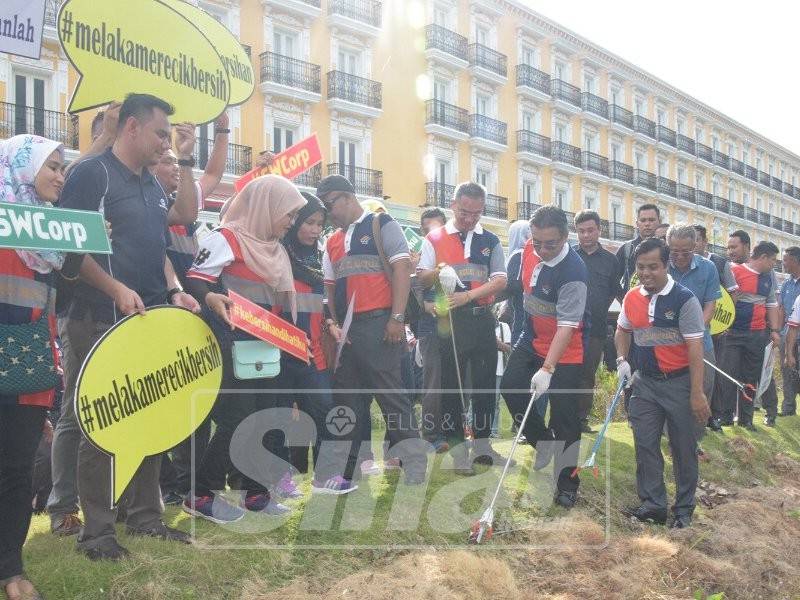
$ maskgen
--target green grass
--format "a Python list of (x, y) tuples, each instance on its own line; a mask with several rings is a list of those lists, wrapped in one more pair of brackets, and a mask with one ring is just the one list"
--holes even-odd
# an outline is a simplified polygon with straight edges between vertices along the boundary
[[(420, 488), (405, 487), (394, 473), (363, 480), (355, 493), (342, 497), (313, 497), (313, 510), (307, 511), (310, 495), (289, 503), (295, 509), (287, 519), (249, 515), (234, 528), (222, 528), (198, 519), (195, 523), (199, 548), (127, 537), (119, 526), (119, 540), (132, 551), (133, 558), (118, 564), (89, 561), (74, 551), (75, 538), (59, 539), (50, 534), (47, 516), (35, 516), (25, 551), (26, 571), (48, 599), (134, 598), (205, 599), (240, 598), (243, 581), (258, 578), (277, 589), (303, 576), (332, 582), (345, 575), (384, 562), (399, 552), (391, 546), (419, 545), (443, 548), (464, 547), (471, 522), (481, 515), (499, 471), (480, 468), (478, 477), (461, 478), (441, 467), (451, 459), (437, 456), (432, 467), (430, 482), (425, 491), (425, 509), (419, 523), (406, 523), (407, 530), (396, 530), (421, 497)], [(701, 478), (726, 486), (776, 483), (776, 476), (769, 468), (770, 460), (778, 451), (800, 461), (800, 417), (780, 418), (775, 429), (760, 427), (756, 433), (726, 427), (724, 434), (708, 433), (702, 444), (713, 461), (701, 465)], [(631, 525), (619, 515), (619, 507), (636, 501), (633, 439), (620, 408), (608, 432), (609, 465), (604, 445), (598, 457), (600, 477), (596, 479), (588, 471), (581, 474), (581, 510), (610, 528), (612, 536), (630, 532)], [(519, 450), (520, 465), (505, 483), (504, 508), (497, 511), (498, 529), (524, 526), (535, 517), (557, 518), (566, 512), (549, 505), (548, 475), (531, 471), (532, 450), (526, 446)], [(600, 377), (594, 416), (599, 418), (614, 388), (615, 377), (605, 374)], [(165, 513), (166, 523), (189, 531), (192, 519), (174, 507)], [(513, 534), (495, 536), (485, 548), (500, 550), (521, 540)], [(495, 447), (506, 454), (512, 444), (508, 429)], [(732, 439), (747, 440), (753, 445), (752, 455), (730, 444)], [(669, 494), (673, 494), (670, 460), (664, 445)], [(374, 427), (374, 447), (379, 449), (383, 427)], [(324, 550), (292, 549), (292, 546), (335, 546)], [(448, 509), (435, 514), (426, 510), (433, 502)], [(596, 436), (585, 436), (582, 452), (587, 452)], [(376, 546), (370, 549), (342, 549), (341, 545)], [(606, 486), (610, 486), (610, 513), (606, 511)], [(257, 546), (288, 546), (279, 550), (266, 550)], [(530, 478), (537, 483), (532, 490), (524, 484)], [(231, 545), (251, 547), (247, 549), (220, 549)], [(307, 492), (311, 483), (307, 477), (301, 482)], [(396, 526), (387, 532), (389, 520)], [(506, 412), (503, 424), (510, 423)]]

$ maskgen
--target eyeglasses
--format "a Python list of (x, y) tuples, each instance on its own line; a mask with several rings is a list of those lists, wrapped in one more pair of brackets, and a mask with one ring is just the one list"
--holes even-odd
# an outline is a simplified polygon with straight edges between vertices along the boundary
[(555, 250), (559, 248), (559, 246), (563, 244), (563, 239), (551, 241), (543, 241), (545, 242), (534, 240), (532, 238), (532, 245), (534, 249), (539, 250), (543, 249), (550, 250)]
[(320, 199), (327, 209), (331, 209), (336, 202), (347, 195), (342, 193), (325, 199)]

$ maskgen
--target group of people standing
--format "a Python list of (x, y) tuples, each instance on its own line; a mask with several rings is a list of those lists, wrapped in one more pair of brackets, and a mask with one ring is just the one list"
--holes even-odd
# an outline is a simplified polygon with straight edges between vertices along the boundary
[[(779, 296), (773, 269), (778, 249), (768, 241), (750, 248), (747, 233), (734, 231), (728, 244), (730, 260), (705, 253), (706, 231), (700, 226), (670, 226), (665, 242), (656, 237), (661, 215), (654, 204), (638, 208), (638, 236), (613, 254), (599, 244), (601, 219), (593, 210), (579, 212), (571, 225), (564, 211), (551, 205), (510, 226), (508, 261), (499, 238), (481, 223), (487, 192), (475, 182), (456, 186), (450, 218), (434, 207), (422, 213), (423, 246), (412, 254), (401, 227), (388, 213), (364, 210), (350, 181), (339, 175), (326, 176), (311, 195), (276, 174), (255, 178), (221, 208), (219, 227), (201, 239), (195, 231), (198, 209), (222, 177), (229, 131), (226, 116), (215, 122), (214, 148), (202, 177), (194, 181), (194, 128), (189, 124), (170, 125), (171, 105), (147, 94), (132, 94), (95, 121), (93, 148), (64, 174), (63, 146), (28, 134), (2, 142), (0, 201), (102, 212), (114, 247), (111, 255), (64, 254), (46, 251), (0, 250), (0, 323), (16, 326), (47, 319), (53, 368), (63, 369), (64, 397), (52, 446), (53, 488), (47, 503), (53, 534), (77, 536), (77, 548), (91, 559), (119, 560), (129, 553), (117, 540), (115, 524), (124, 520), (128, 533), (188, 544), (190, 536), (163, 523), (164, 501), (214, 523), (236, 522), (248, 513), (282, 514), (291, 510), (283, 501), (302, 495), (292, 476), (298, 471), (312, 473), (311, 493), (340, 495), (356, 491), (359, 479), (390, 470), (402, 471), (404, 486), (425, 483), (429, 452), (450, 453), (457, 474), (473, 476), (475, 464), (499, 466), (507, 460), (491, 446), (498, 431), (502, 395), (514, 423), (535, 450), (537, 470), (553, 464), (553, 499), (567, 509), (577, 502), (580, 439), (590, 428), (595, 375), (606, 346), (609, 307), (616, 298), (622, 303), (615, 338), (618, 375), (630, 388), (627, 412), (634, 432), (640, 505), (627, 510), (632, 517), (664, 523), (668, 511), (660, 439), (666, 425), (676, 469), (677, 489), (672, 527), (691, 524), (702, 430), (738, 423), (752, 429), (753, 406), (702, 361), (719, 362), (732, 377), (757, 385), (765, 343), (781, 344), (786, 363), (784, 414), (794, 414), (798, 385), (793, 341), (800, 323), (800, 248), (787, 249), (784, 263), (790, 275)], [(122, 318), (167, 303), (199, 313), (213, 329), (223, 351), (223, 384), (208, 421), (167, 456), (146, 457), (116, 508), (110, 506), (111, 459), (81, 436), (72, 400), (81, 364), (96, 341)], [(0, 399), (0, 581), (9, 598), (37, 597), (22, 569), (21, 551), (31, 519), (31, 475), (35, 452), (55, 397), (54, 388), (12, 394), (3, 386)], [(236, 353), (255, 338), (230, 324), (231, 290), (304, 330), (310, 342), (308, 363), (282, 352), (277, 377), (248, 379), (235, 374)], [(232, 446), (243, 422), (266, 408), (305, 413), (313, 431), (288, 440), (278, 429), (249, 432), (263, 452), (242, 463), (232, 460)], [(407, 355), (407, 326), (415, 332), (423, 369), (422, 411), (419, 419), (400, 375)], [(721, 293), (720, 284), (736, 300), (736, 317), (729, 333), (712, 340), (708, 326)], [(373, 454), (371, 405), (374, 399), (387, 426), (382, 465)], [(774, 424), (777, 405), (773, 384), (763, 396), (767, 425)], [(347, 415), (350, 426), (333, 432), (330, 415)], [(503, 302), (509, 329), (498, 325), (497, 303)], [(577, 232), (577, 246), (569, 244), (570, 224)], [(523, 426), (522, 419), (530, 402), (537, 404)], [(223, 491), (240, 489), (238, 502)], [(322, 240), (328, 222), (336, 231)]]

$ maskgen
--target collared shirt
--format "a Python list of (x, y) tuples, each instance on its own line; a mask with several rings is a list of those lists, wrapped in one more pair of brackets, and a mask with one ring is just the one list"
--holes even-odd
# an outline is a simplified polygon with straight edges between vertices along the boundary
[(658, 292), (650, 295), (641, 284), (633, 288), (625, 295), (618, 320), (618, 329), (633, 333), (633, 343), (631, 351), (634, 361), (640, 370), (649, 375), (667, 374), (687, 368), (689, 364), (686, 340), (703, 338), (704, 332), (702, 310), (696, 297), (685, 287), (677, 283), (668, 275), (667, 284)]
[[(477, 236), (483, 236), (487, 233), (492, 236), (491, 232), (486, 232), (480, 223), (477, 223), (474, 228), (465, 233), (461, 232), (457, 229), (453, 220), (451, 219), (444, 226), (444, 230), (447, 235), (463, 234), (463, 257), (468, 263), (471, 257), (473, 249), (473, 238)], [(433, 270), (436, 266), (436, 253), (434, 248), (426, 236), (421, 249), (420, 260), (418, 264), (418, 270)], [(505, 261), (502, 245), (499, 245), (499, 250), (492, 249), (493, 253), (490, 267), (489, 278), (500, 276), (506, 276)], [(498, 263), (498, 256), (502, 262)]]
[(766, 329), (766, 309), (778, 306), (776, 295), (777, 281), (774, 271), (770, 271), (766, 273), (760, 273), (746, 264), (733, 264), (732, 269), (739, 286), (740, 293), (735, 308), (735, 319), (730, 328), (741, 331), (760, 331)]
[(714, 253), (709, 253), (707, 251), (704, 257), (711, 261), (717, 269), (721, 285), (730, 293), (738, 291), (738, 285), (732, 272), (730, 262), (727, 258)]
[(635, 266), (633, 257), (636, 248), (642, 241), (641, 237), (638, 233), (634, 239), (624, 243), (618, 250), (616, 254), (617, 266), (617, 278), (620, 284), (621, 294), (624, 294), (630, 287), (630, 281), (632, 276), (635, 272)]
[(779, 291), (780, 303), (784, 310), (784, 321), (783, 325), (784, 329), (783, 334), (786, 334), (786, 328), (790, 315), (792, 314), (796, 299), (800, 296), (800, 277), (794, 278), (790, 276), (782, 284)]
[[(142, 169), (141, 175), (132, 172), (108, 149), (102, 154), (83, 160), (69, 173), (60, 198), (59, 207), (101, 212), (112, 228), (112, 255), (97, 254), (92, 256), (103, 270), (139, 295), (147, 307), (167, 302), (167, 284), (164, 272), (166, 249), (169, 244), (169, 234), (167, 221), (168, 201), (164, 191), (147, 168)], [(112, 299), (101, 291), (83, 282), (77, 283), (71, 310), (91, 308), (94, 320), (101, 322), (114, 322), (123, 315), (117, 311)]]
[[(719, 275), (716, 267), (710, 260), (694, 254), (689, 267), (685, 272), (679, 270), (670, 259), (668, 272), (675, 281), (691, 291), (699, 301), (702, 309), (706, 303), (719, 300), (722, 296), (720, 286)], [(709, 351), (713, 348), (713, 344), (710, 333), (710, 328), (706, 326), (704, 337), (704, 350)]]
[(587, 267), (589, 279), (587, 304), (587, 308), (591, 318), (590, 336), (597, 338), (605, 338), (607, 334), (607, 328), (606, 324), (609, 306), (614, 299), (621, 291), (620, 285), (616, 270), (617, 266), (616, 256), (598, 244), (597, 249), (590, 254), (578, 245), (574, 249)]

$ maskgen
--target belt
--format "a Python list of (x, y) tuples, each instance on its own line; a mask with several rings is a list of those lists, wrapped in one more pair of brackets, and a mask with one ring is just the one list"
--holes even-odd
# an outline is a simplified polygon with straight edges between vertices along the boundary
[(464, 315), (480, 316), (482, 315), (489, 314), (491, 307), (490, 305), (482, 305), (480, 306), (465, 306), (457, 308), (453, 312), (457, 314)]
[(366, 311), (358, 313), (353, 313), (353, 321), (378, 317), (380, 316), (389, 315), (391, 311), (390, 309), (376, 309), (374, 310)]
[(667, 373), (659, 372), (654, 372), (640, 371), (642, 375), (652, 379), (661, 380), (667, 380), (672, 379), (686, 375), (689, 373), (689, 369), (690, 368), (686, 367), (672, 372)]

